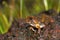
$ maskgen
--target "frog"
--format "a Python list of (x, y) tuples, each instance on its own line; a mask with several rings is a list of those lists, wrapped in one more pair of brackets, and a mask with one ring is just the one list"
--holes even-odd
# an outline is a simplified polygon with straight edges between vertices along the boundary
[(40, 33), (40, 29), (46, 26), (45, 25), (45, 24), (40, 22), (38, 19), (38, 17), (34, 16), (30, 16), (26, 18), (26, 24), (27, 22), (30, 26), (31, 24), (30, 28), (32, 31), (36, 33), (36, 30), (35, 29), (39, 30), (38, 31), (38, 33)]

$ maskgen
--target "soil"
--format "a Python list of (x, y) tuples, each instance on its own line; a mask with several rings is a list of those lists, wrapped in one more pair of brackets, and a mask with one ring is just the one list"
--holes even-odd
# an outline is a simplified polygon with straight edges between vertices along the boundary
[[(59, 14), (55, 16), (52, 16), (52, 17), (55, 21), (46, 26), (47, 27), (41, 28), (40, 33), (36, 32), (33, 31), (28, 28), (25, 28), (30, 24), (26, 24), (25, 19), (14, 19), (13, 23), (12, 23), (11, 27), (7, 33), (3, 35), (1, 33), (0, 36), (0, 40), (60, 40), (60, 15)], [(51, 13), (50, 9), (49, 12)], [(49, 16), (51, 15), (49, 14), (48, 14)], [(38, 16), (39, 16), (39, 15), (38, 14)], [(39, 20), (39, 17), (38, 18)]]

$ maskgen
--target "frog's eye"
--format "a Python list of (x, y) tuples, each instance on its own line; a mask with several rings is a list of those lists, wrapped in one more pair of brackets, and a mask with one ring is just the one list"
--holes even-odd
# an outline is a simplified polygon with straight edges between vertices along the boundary
[(31, 21), (34, 19), (30, 16), (26, 18), (26, 22), (31, 23)]
[(34, 16), (29, 16), (28, 19), (30, 20), (34, 19)]
[(29, 20), (32, 20), (34, 18), (30, 17), (29, 16)]

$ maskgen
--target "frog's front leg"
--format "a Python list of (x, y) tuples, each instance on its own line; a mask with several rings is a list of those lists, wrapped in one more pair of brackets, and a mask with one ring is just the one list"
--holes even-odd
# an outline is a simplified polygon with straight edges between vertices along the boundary
[(31, 30), (36, 33), (36, 30), (32, 27), (30, 27), (30, 31)]

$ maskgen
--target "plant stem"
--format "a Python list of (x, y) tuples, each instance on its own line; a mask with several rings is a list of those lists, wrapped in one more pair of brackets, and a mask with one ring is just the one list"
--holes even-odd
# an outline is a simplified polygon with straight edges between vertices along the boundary
[(60, 0), (59, 0), (58, 5), (57, 12), (59, 12), (60, 10)]
[(47, 0), (43, 0), (45, 8), (45, 10), (48, 10), (48, 5)]
[(20, 0), (20, 18), (22, 18), (22, 8), (23, 2), (24, 1)]
[(10, 9), (10, 17), (9, 22), (11, 26), (13, 19), (14, 8), (16, 7), (14, 7), (15, 5), (15, 0), (11, 0), (10, 7), (9, 5)]

